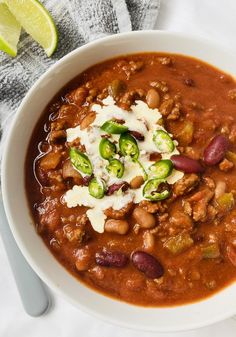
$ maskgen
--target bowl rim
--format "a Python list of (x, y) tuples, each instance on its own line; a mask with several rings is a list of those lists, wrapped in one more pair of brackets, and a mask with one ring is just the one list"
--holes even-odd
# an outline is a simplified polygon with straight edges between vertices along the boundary
[[(220, 45), (209, 39), (186, 33), (169, 31), (149, 30), (142, 31), (138, 31), (121, 33), (114, 35), (103, 37), (79, 47), (72, 51), (56, 62), (45, 71), (27, 92), (19, 106), (14, 116), (8, 131), (4, 146), (1, 167), (2, 197), (5, 210), (9, 225), (16, 242), (27, 261), (33, 269), (45, 283), (64, 299), (78, 308), (89, 314), (109, 323), (135, 330), (141, 331), (164, 332), (173, 332), (191, 330), (213, 324), (228, 318), (236, 314), (236, 308), (229, 308), (217, 316), (212, 317), (203, 321), (196, 323), (187, 323), (183, 326), (179, 327), (169, 325), (165, 328), (149, 329), (145, 326), (137, 328), (134, 324), (130, 324), (110, 317), (105, 316), (97, 310), (97, 311), (74, 300), (61, 289), (57, 287), (55, 282), (51, 280), (43, 270), (43, 269), (36, 264), (29, 251), (23, 242), (17, 226), (15, 226), (10, 205), (10, 197), (8, 193), (8, 189), (5, 178), (7, 175), (7, 159), (11, 142), (12, 135), (15, 128), (17, 128), (17, 121), (25, 105), (27, 104), (28, 100), (37, 87), (56, 69), (60, 67), (60, 65), (66, 62), (73, 56), (90, 47), (94, 47), (102, 43), (117, 40), (121, 37), (128, 38), (135, 35), (159, 35), (176, 37), (198, 43), (206, 43), (212, 47), (219, 48)], [(232, 50), (228, 49), (224, 47), (224, 51), (232, 54)], [(147, 309), (157, 309), (154, 307), (147, 307)], [(199, 303), (198, 301), (193, 303), (193, 305)], [(127, 303), (130, 305), (136, 307), (138, 306)], [(169, 307), (163, 308), (165, 311)]]

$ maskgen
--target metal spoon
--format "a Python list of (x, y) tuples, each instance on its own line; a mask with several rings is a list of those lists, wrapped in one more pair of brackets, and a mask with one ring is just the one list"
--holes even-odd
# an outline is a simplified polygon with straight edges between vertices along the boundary
[(0, 200), (0, 230), (3, 241), (8, 258), (15, 280), (25, 311), (31, 316), (36, 317), (41, 315), (46, 312), (50, 305), (50, 298), (41, 280), (29, 265), (23, 256), (18, 247), (11, 232), (5, 213), (2, 200)]

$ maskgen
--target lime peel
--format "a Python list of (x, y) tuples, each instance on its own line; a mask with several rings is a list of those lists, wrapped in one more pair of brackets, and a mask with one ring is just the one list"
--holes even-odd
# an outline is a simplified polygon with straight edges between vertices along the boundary
[(0, 50), (1, 50), (14, 57), (17, 55), (17, 43), (18, 43), (21, 31), (21, 27), (6, 5), (6, 4), (0, 2)]
[(50, 57), (56, 49), (58, 41), (58, 34), (57, 29), (53, 20), (49, 13), (39, 1), (35, 0), (4, 0), (5, 4), (7, 4), (8, 8), (28, 34), (43, 47), (48, 57)]

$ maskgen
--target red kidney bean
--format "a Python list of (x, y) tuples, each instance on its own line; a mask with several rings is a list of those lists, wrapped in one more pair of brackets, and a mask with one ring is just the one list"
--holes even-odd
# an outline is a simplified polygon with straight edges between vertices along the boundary
[(211, 141), (206, 148), (204, 152), (203, 157), (204, 162), (208, 165), (214, 165), (220, 162), (224, 157), (229, 145), (228, 139), (222, 135), (216, 135)]
[(88, 186), (90, 181), (91, 181), (94, 176), (92, 175), (90, 176), (84, 176), (82, 179), (82, 183), (84, 186)]
[(95, 258), (97, 265), (108, 267), (118, 267), (120, 268), (125, 266), (128, 262), (128, 258), (124, 253), (118, 252), (113, 252), (105, 250), (96, 253)]
[(198, 161), (190, 158), (183, 155), (172, 155), (171, 158), (175, 168), (186, 173), (201, 173), (205, 170), (204, 169)]
[(153, 256), (145, 252), (141, 251), (136, 251), (131, 255), (131, 259), (134, 265), (137, 269), (145, 274), (148, 278), (152, 278), (153, 279), (161, 277), (164, 273), (164, 269), (163, 267), (157, 259)]
[(126, 182), (122, 182), (122, 183), (113, 184), (109, 186), (106, 194), (109, 196), (112, 195), (112, 194), (120, 189), (122, 189), (123, 192), (127, 190), (128, 189), (130, 185)]
[(143, 135), (137, 131), (129, 131), (129, 133), (139, 141), (144, 141), (144, 135)]

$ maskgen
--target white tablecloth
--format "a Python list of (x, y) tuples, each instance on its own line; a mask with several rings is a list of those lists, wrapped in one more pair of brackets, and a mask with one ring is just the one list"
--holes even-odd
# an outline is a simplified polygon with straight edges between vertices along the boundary
[[(1, 240), (0, 241), (0, 263), (1, 267), (0, 284), (0, 337), (49, 337), (99, 337), (121, 336), (126, 337), (152, 337), (154, 334), (134, 331), (112, 326), (87, 315), (72, 306), (56, 296), (54, 298), (54, 306), (48, 314), (39, 318), (32, 318), (26, 315), (22, 307), (5, 254)], [(224, 46), (236, 49), (234, 45), (236, 30), (236, 22), (235, 18), (236, 10), (236, 0), (162, 0), (161, 11), (155, 28), (159, 29), (188, 32), (214, 39)], [(209, 327), (189, 332), (172, 334), (155, 334), (158, 337), (196, 337), (205, 337), (209, 336), (220, 337), (224, 336), (231, 337), (236, 336), (236, 319), (230, 319)]]

